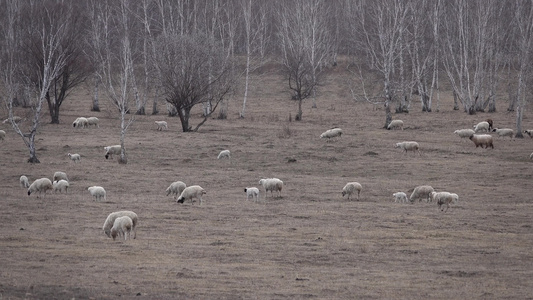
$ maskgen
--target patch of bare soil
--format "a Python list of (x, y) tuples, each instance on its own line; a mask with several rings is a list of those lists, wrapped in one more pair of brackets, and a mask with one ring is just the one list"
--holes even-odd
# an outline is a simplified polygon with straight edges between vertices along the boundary
[[(82, 91), (62, 106), (61, 125), (48, 125), (46, 115), (37, 137), (39, 164), (27, 164), (27, 148), (8, 126), (0, 124), (8, 135), (0, 144), (0, 299), (133, 299), (330, 299), (497, 298), (526, 299), (533, 295), (532, 176), (532, 162), (527, 158), (533, 150), (533, 139), (495, 138), (494, 149), (482, 149), (452, 134), (455, 129), (470, 128), (479, 121), (492, 117), (496, 127), (513, 127), (515, 114), (505, 112), (506, 103), (500, 100), (497, 113), (470, 116), (452, 109), (451, 98), (440, 98), (440, 112), (422, 113), (418, 102), (414, 101), (409, 114), (393, 115), (405, 122), (405, 130), (384, 131), (385, 112), (379, 106), (351, 100), (344, 72), (332, 73), (317, 102), (318, 108), (313, 109), (311, 100), (304, 102), (303, 122), (288, 122), (290, 112), (294, 118), (297, 105), (285, 91), (285, 83), (278, 74), (256, 78), (244, 119), (239, 119), (240, 97), (230, 100), (228, 120), (211, 119), (196, 133), (181, 133), (179, 120), (162, 115), (137, 116), (126, 138), (128, 165), (104, 158), (103, 146), (119, 143), (119, 119), (103, 99), (103, 113), (89, 112), (91, 93)], [(457, 193), (460, 200), (445, 213), (438, 210), (435, 203), (394, 204), (391, 194), (429, 183), (437, 190)], [(49, 194), (44, 197), (29, 196), (18, 184), (20, 174), (33, 179), (52, 176), (55, 171), (66, 171), (71, 182), (68, 194)], [(137, 240), (111, 240), (101, 230), (108, 213), (126, 209), (135, 211), (139, 217)], [(179, 180), (206, 188), (204, 204), (178, 203), (164, 193), (169, 183)], [(285, 184), (281, 198), (261, 193), (261, 202), (247, 201), (243, 188), (256, 185), (264, 177), (279, 177)], [(344, 184), (356, 180), (363, 185), (360, 201), (342, 199), (341, 192)], [(75, 129), (70, 125), (77, 116), (94, 116), (101, 118), (100, 128)], [(421, 154), (403, 153), (393, 145), (406, 139), (420, 142)], [(94, 184), (106, 187), (107, 202), (95, 202), (86, 189)], [(345, 131), (341, 138), (330, 142), (318, 138), (321, 133), (337, 125)], [(231, 149), (232, 161), (215, 159), (222, 149)], [(167, 120), (170, 130), (157, 132), (155, 120)], [(67, 152), (82, 154), (81, 164), (74, 164), (67, 156)], [(531, 119), (526, 110), (524, 128), (533, 127)], [(192, 125), (201, 120), (196, 110)]]

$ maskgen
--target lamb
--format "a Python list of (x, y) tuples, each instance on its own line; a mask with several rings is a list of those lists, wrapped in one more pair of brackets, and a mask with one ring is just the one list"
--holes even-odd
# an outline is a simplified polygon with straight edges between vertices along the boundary
[(395, 129), (399, 129), (403, 130), (404, 122), (401, 120), (392, 120), (389, 124), (388, 123), (387, 130)]
[(231, 159), (231, 155), (230, 150), (222, 150), (217, 157), (217, 159), (219, 159), (226, 158)]
[(172, 194), (174, 195), (174, 199), (180, 195), (186, 187), (186, 185), (184, 182), (180, 181), (176, 181), (176, 182), (171, 183), (169, 187), (166, 190), (166, 194), (168, 197), (168, 195)]
[(155, 121), (156, 126), (157, 124), (157, 129), (158, 131), (162, 131), (163, 129), (167, 130), (168, 129), (168, 125), (166, 121)]
[(58, 192), (62, 193), (64, 191), (66, 194), (68, 191), (69, 184), (67, 180), (61, 179), (61, 180), (53, 182), (53, 188), (54, 192), (60, 191)]
[(104, 147), (105, 153), (105, 157), (106, 159), (114, 157), (112, 156), (115, 155), (120, 155), (121, 151), (121, 145), (115, 145), (111, 146), (108, 146)]
[(244, 192), (245, 192), (247, 196), (247, 200), (249, 200), (250, 197), (253, 197), (251, 198), (255, 200), (253, 201), (258, 201), (259, 199), (259, 189), (255, 187), (246, 187), (248, 188), (244, 188)]
[(28, 195), (31, 195), (31, 193), (39, 192), (39, 196), (43, 191), (46, 197), (46, 192), (49, 190), (53, 190), (53, 186), (51, 181), (47, 178), (39, 178), (41, 179), (36, 179), (29, 187), (27, 191)]
[(479, 135), (474, 135), (470, 137), (470, 140), (472, 140), (476, 146), (476, 148), (480, 146), (481, 146), (482, 149), (484, 145), (485, 147), (483, 148), (487, 148), (490, 146), (493, 150), (494, 148), (493, 143), (493, 139), (491, 135), (486, 134), (483, 134)]
[(73, 154), (69, 153), (67, 154), (72, 161), (74, 161), (74, 163), (81, 162), (81, 158), (80, 154)]
[(84, 117), (78, 117), (72, 124), (74, 128), (88, 128), (89, 124), (88, 119)]
[(29, 183), (28, 177), (24, 175), (22, 175), (19, 180), (20, 181), (20, 185), (24, 188), (29, 188), (30, 184)]
[(482, 121), (475, 125), (474, 128), (475, 133), (477, 133), (483, 130), (487, 132), (489, 132), (489, 128), (490, 126), (488, 122), (486, 121)]
[(432, 186), (427, 185), (423, 185), (421, 186), (417, 186), (413, 191), (410, 197), (410, 202), (414, 202), (418, 198), (419, 202), (424, 198), (426, 198), (426, 202), (432, 201), (431, 200), (430, 194), (435, 191), (434, 190)]
[(512, 139), (514, 135), (514, 130), (509, 128), (504, 128), (500, 129), (498, 128), (494, 128), (492, 131), (497, 133), (499, 137), (503, 137), (508, 136)]
[[(14, 122), (18, 124), (19, 123), (23, 120), (21, 117), (17, 116), (13, 116), (13, 118), (12, 118)], [(6, 119), (2, 122), (5, 124), (11, 121), (10, 120), (9, 118)]]
[(395, 148), (399, 148), (403, 149), (407, 154), (407, 150), (408, 151), (418, 152), (419, 155), (421, 155), (419, 148), (419, 144), (417, 142), (411, 141), (406, 141), (398, 143), (395, 144)]
[(132, 221), (132, 225), (131, 229), (134, 233), (134, 240), (136, 237), (136, 229), (138, 222), (138, 217), (136, 213), (132, 211), (118, 211), (109, 214), (104, 223), (103, 228), (104, 233), (109, 237), (113, 237), (111, 235), (111, 230), (113, 226), (116, 219), (116, 218), (124, 216), (128, 216)]
[(408, 201), (407, 195), (403, 192), (397, 192), (393, 194), (394, 200), (395, 198), (394, 202), (405, 203), (409, 202)]
[(193, 198), (198, 198), (200, 201), (200, 206), (203, 202), (202, 195), (206, 194), (206, 192), (201, 186), (197, 185), (193, 185), (185, 188), (180, 195), (177, 200), (178, 203), (184, 203), (184, 201), (188, 199), (192, 202), (193, 202)]
[(104, 201), (106, 201), (106, 192), (104, 188), (100, 186), (90, 186), (92, 187), (88, 187), (88, 190), (93, 197), (95, 197), (95, 201), (101, 200), (103, 196)]
[(348, 200), (350, 200), (350, 196), (356, 191), (357, 191), (357, 200), (359, 200), (360, 193), (362, 189), (362, 185), (360, 183), (356, 182), (348, 182), (344, 187), (342, 191), (342, 196), (348, 195)]
[(53, 181), (58, 181), (63, 179), (64, 180), (68, 181), (68, 178), (66, 173), (64, 172), (58, 171), (54, 173), (53, 177)]
[(340, 137), (342, 134), (343, 133), (341, 128), (336, 127), (326, 131), (320, 135), (320, 138), (327, 138), (328, 142), (331, 138), (337, 137)]
[[(436, 200), (438, 207), (441, 211), (447, 211), (450, 205), (450, 203), (454, 203), (458, 202), (458, 195), (454, 193), (444, 192), (431, 192), (430, 196), (432, 200)], [(446, 210), (444, 210), (444, 205), (446, 205)]]
[(99, 128), (99, 119), (96, 117), (90, 117), (88, 118), (87, 119), (87, 127), (91, 126), (89, 125), (94, 125)]
[(5, 139), (6, 133), (4, 130), (0, 130), (0, 140), (4, 140)]
[(124, 240), (126, 240), (129, 235), (131, 240), (131, 231), (133, 226), (133, 222), (131, 218), (127, 216), (123, 216), (121, 217), (117, 217), (115, 220), (110, 232), (111, 236), (114, 240), (116, 239), (117, 235), (122, 236), (124, 236)]
[(464, 138), (471, 138), (469, 137), (475, 134), (475, 131), (471, 129), (458, 129), (460, 130), (455, 130), (454, 133), (463, 139)]
[(259, 184), (263, 186), (265, 189), (265, 200), (268, 194), (268, 191), (271, 191), (272, 198), (273, 196), (273, 192), (276, 191), (278, 192), (278, 197), (281, 197), (281, 193), (283, 188), (283, 181), (277, 178), (270, 178), (266, 179), (263, 179), (259, 180)]

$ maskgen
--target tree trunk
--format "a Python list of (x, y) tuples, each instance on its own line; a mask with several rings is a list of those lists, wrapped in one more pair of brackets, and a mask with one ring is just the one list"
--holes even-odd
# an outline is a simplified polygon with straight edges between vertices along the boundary
[(187, 132), (191, 131), (191, 129), (189, 125), (189, 120), (190, 110), (186, 109), (177, 109), (177, 112), (181, 122), (183, 132)]
[(93, 101), (91, 111), (95, 111), (98, 112), (100, 111), (99, 104), (99, 87), (100, 79), (97, 73), (95, 73), (94, 80), (94, 88)]
[(36, 155), (35, 140), (35, 132), (32, 132), (29, 137), (28, 141), (29, 145), (28, 143), (30, 154), (30, 156), (27, 162), (30, 163), (40, 163), (40, 162)]
[(520, 105), (518, 105), (516, 110), (517, 112), (517, 121), (516, 119), (517, 128), (515, 138), (523, 138), (522, 129), (521, 122), (522, 124), (522, 117), (523, 113), (522, 106)]
[(302, 116), (303, 112), (302, 111), (302, 101), (301, 97), (298, 101), (298, 112), (295, 117), (296, 122), (297, 121), (301, 121), (302, 120)]

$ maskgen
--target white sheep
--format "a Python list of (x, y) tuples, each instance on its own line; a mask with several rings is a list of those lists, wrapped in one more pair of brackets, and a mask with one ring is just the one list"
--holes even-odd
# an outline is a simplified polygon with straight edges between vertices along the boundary
[(67, 154), (72, 161), (74, 161), (74, 163), (81, 162), (81, 158), (80, 154), (73, 154), (69, 153)]
[(393, 194), (394, 202), (405, 203), (409, 202), (408, 201), (407, 195), (403, 192), (397, 192)]
[(180, 195), (186, 187), (186, 185), (184, 182), (180, 181), (177, 181), (170, 184), (170, 185), (166, 190), (166, 194), (167, 196), (171, 194), (173, 195), (174, 199)]
[(0, 130), (0, 140), (4, 140), (5, 139), (6, 133), (4, 130)]
[(401, 120), (392, 120), (387, 127), (387, 130), (395, 129), (399, 129), (403, 130), (404, 122)]
[(121, 217), (117, 217), (114, 222), (113, 226), (110, 231), (110, 234), (114, 241), (115, 240), (117, 236), (124, 236), (124, 240), (126, 240), (129, 235), (131, 240), (131, 231), (133, 226), (133, 222), (131, 218), (127, 216), (123, 216)]
[(508, 136), (512, 139), (514, 136), (514, 130), (510, 128), (506, 128), (498, 129), (500, 128), (495, 128), (491, 131), (498, 133), (496, 134), (500, 137), (503, 137)]
[(414, 202), (418, 198), (419, 202), (424, 198), (425, 198), (427, 202), (431, 201), (430, 193), (434, 192), (434, 188), (431, 186), (427, 185), (423, 185), (421, 186), (417, 186), (413, 191), (410, 197), (410, 202)]
[[(442, 211), (447, 211), (451, 203), (457, 203), (458, 201), (458, 195), (454, 193), (444, 192), (432, 192), (430, 195), (431, 199), (436, 201), (438, 208)], [(444, 205), (446, 205), (446, 210), (444, 210)]]
[(494, 149), (493, 142), (493, 138), (491, 135), (487, 134), (483, 134), (479, 135), (474, 135), (470, 137), (470, 140), (473, 141), (476, 146), (476, 148), (480, 146), (482, 147), (480, 148), (488, 148), (489, 146), (493, 149)]
[(19, 180), (20, 181), (20, 185), (24, 188), (29, 188), (29, 186), (30, 186), (28, 177), (24, 175), (22, 175)]
[(455, 130), (454, 133), (463, 139), (464, 138), (468, 138), (476, 133), (475, 132), (475, 131), (471, 129), (458, 129), (460, 130)]
[(62, 193), (64, 191), (66, 194), (68, 191), (69, 184), (68, 181), (61, 179), (61, 180), (53, 182), (53, 188), (54, 192), (60, 191), (58, 192)]
[(118, 212), (113, 212), (109, 214), (104, 223), (103, 228), (104, 233), (109, 237), (113, 237), (111, 235), (111, 230), (113, 226), (115, 221), (117, 217), (127, 216), (131, 219), (133, 224), (131, 229), (134, 233), (134, 240), (136, 237), (136, 229), (138, 222), (138, 217), (136, 213), (132, 211), (116, 211)]
[(351, 195), (356, 191), (357, 191), (357, 200), (359, 200), (360, 193), (362, 189), (362, 185), (360, 183), (356, 182), (348, 182), (344, 187), (342, 191), (342, 196), (348, 195), (348, 200), (349, 200)]
[(284, 182), (277, 178), (266, 178), (268, 179), (263, 179), (259, 180), (259, 184), (263, 186), (264, 189), (265, 187), (265, 200), (268, 194), (268, 191), (271, 191), (271, 195), (273, 198), (273, 193), (274, 191), (278, 192), (278, 197), (281, 197), (281, 194), (283, 187)]
[(529, 130), (524, 130), (524, 133), (528, 135), (529, 136), (531, 137), (529, 138), (533, 138), (533, 129), (527, 129)]
[(58, 171), (54, 173), (53, 177), (53, 181), (58, 181), (63, 179), (64, 180), (69, 181), (66, 173), (64, 172)]
[(39, 196), (43, 191), (46, 197), (46, 192), (49, 190), (53, 190), (53, 186), (51, 181), (47, 178), (39, 178), (41, 179), (36, 179), (29, 187), (27, 191), (28, 195), (31, 195), (31, 193), (39, 192)]
[(162, 131), (163, 129), (167, 130), (168, 128), (168, 123), (165, 121), (155, 121), (156, 126), (157, 124), (157, 129), (158, 131)]
[(98, 201), (102, 199), (102, 196), (105, 202), (106, 200), (106, 192), (104, 188), (100, 186), (92, 186), (87, 188), (90, 194), (94, 197), (95, 197), (95, 201)]
[(96, 117), (90, 117), (88, 118), (87, 119), (87, 126), (89, 127), (90, 125), (94, 125), (99, 128), (99, 119)]
[(337, 137), (341, 137), (341, 136), (343, 132), (341, 128), (336, 127), (323, 132), (320, 136), (320, 138), (326, 138), (328, 142), (331, 138)]
[(200, 201), (200, 206), (203, 202), (202, 195), (206, 194), (206, 192), (201, 186), (197, 185), (193, 185), (185, 188), (180, 195), (177, 200), (178, 203), (184, 203), (184, 201), (188, 199), (192, 202), (193, 202), (193, 198), (198, 198)]
[[(21, 117), (17, 116), (13, 116), (13, 121), (18, 124), (19, 123), (23, 120)], [(9, 118), (6, 119), (2, 122), (5, 124), (11, 121), (10, 120)]]
[(259, 199), (259, 189), (255, 187), (246, 187), (248, 188), (244, 188), (244, 192), (245, 192), (247, 196), (247, 200), (249, 200), (251, 196), (251, 198), (255, 201), (258, 201)]
[(121, 145), (115, 145), (111, 146), (108, 146), (104, 147), (105, 153), (105, 157), (106, 159), (114, 157), (112, 156), (115, 155), (120, 155), (121, 151)]
[(474, 124), (474, 129), (475, 133), (477, 133), (481, 131), (484, 131), (489, 132), (489, 128), (490, 126), (488, 122), (486, 121), (482, 121), (475, 125)]
[(223, 150), (218, 154), (217, 159), (221, 159), (224, 158), (231, 159), (231, 155), (230, 150)]
[(417, 142), (411, 141), (406, 141), (398, 143), (395, 144), (395, 148), (398, 148), (403, 149), (407, 154), (407, 150), (408, 151), (418, 152), (419, 155), (421, 155), (419, 148), (419, 144)]
[(88, 128), (89, 124), (88, 119), (84, 117), (78, 117), (72, 124), (74, 128)]

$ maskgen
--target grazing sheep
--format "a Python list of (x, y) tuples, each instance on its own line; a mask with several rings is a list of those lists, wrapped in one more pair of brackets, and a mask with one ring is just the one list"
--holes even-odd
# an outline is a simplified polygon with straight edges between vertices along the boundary
[(54, 192), (60, 191), (58, 192), (62, 193), (64, 191), (66, 194), (68, 191), (69, 184), (68, 181), (61, 179), (61, 180), (53, 182), (53, 188)]
[(320, 135), (320, 138), (327, 138), (327, 142), (328, 141), (332, 138), (337, 137), (341, 137), (342, 133), (343, 133), (341, 128), (336, 127), (328, 130), (324, 132)]
[(247, 196), (247, 200), (249, 200), (250, 197), (253, 197), (251, 198), (255, 200), (253, 201), (258, 201), (259, 199), (259, 189), (255, 187), (246, 187), (248, 188), (244, 188), (244, 192), (245, 192)]
[(476, 148), (480, 146), (482, 147), (480, 148), (487, 148), (490, 146), (493, 150), (494, 148), (493, 143), (493, 139), (491, 135), (485, 134), (481, 134), (483, 135), (474, 135), (470, 137), (470, 140), (472, 140), (476, 146)]
[[(18, 124), (19, 123), (23, 120), (21, 117), (17, 116), (13, 116), (13, 121)], [(5, 124), (11, 121), (10, 120), (9, 118), (6, 119), (2, 122)]]
[(0, 140), (4, 140), (5, 139), (6, 133), (4, 130), (0, 130)]
[(105, 202), (106, 200), (106, 192), (104, 188), (100, 186), (92, 186), (87, 188), (89, 189), (88, 190), (93, 197), (95, 197), (95, 201), (98, 201), (102, 199), (102, 196)]
[(27, 192), (29, 196), (32, 193), (39, 192), (39, 196), (43, 191), (46, 197), (46, 192), (49, 190), (53, 190), (53, 186), (51, 181), (47, 178), (39, 178), (41, 179), (36, 179), (29, 187)]
[(169, 187), (166, 190), (166, 194), (167, 196), (171, 194), (173, 195), (174, 199), (176, 199), (183, 191), (186, 187), (186, 185), (184, 182), (180, 181), (176, 181), (176, 182), (171, 183)]
[(271, 191), (271, 195), (273, 198), (273, 192), (276, 191), (278, 192), (278, 197), (281, 197), (281, 193), (283, 188), (283, 181), (277, 178), (266, 178), (268, 179), (263, 179), (259, 180), (259, 184), (263, 186), (264, 189), (265, 187), (265, 199), (267, 198), (268, 192), (269, 191)]
[(222, 150), (217, 157), (217, 159), (219, 159), (226, 158), (231, 159), (231, 155), (230, 150)]
[(357, 200), (359, 200), (360, 193), (362, 189), (362, 185), (360, 183), (356, 182), (348, 182), (344, 187), (342, 191), (342, 196), (348, 195), (348, 200), (350, 200), (350, 196), (356, 191), (357, 191)]
[(73, 163), (81, 162), (81, 158), (80, 154), (74, 154), (68, 153), (69, 158), (73, 161), (75, 162)]
[(115, 155), (120, 155), (121, 149), (121, 145), (115, 145), (111, 146), (108, 146), (104, 147), (105, 153), (105, 157), (106, 159), (114, 157), (112, 156)]
[(528, 129), (530, 130), (523, 130), (525, 131), (523, 132), (529, 136), (531, 137), (529, 138), (533, 138), (533, 129)]
[(58, 181), (63, 179), (64, 180), (69, 181), (66, 173), (64, 172), (58, 171), (54, 173), (53, 177), (53, 181)]
[(387, 127), (387, 130), (395, 129), (399, 129), (403, 130), (404, 122), (401, 120), (392, 120)]
[(24, 175), (22, 175), (19, 180), (20, 181), (20, 185), (24, 188), (29, 188), (30, 184), (29, 183), (28, 177)]
[(115, 221), (117, 217), (127, 216), (131, 219), (133, 224), (131, 229), (134, 233), (134, 240), (136, 237), (136, 229), (138, 222), (138, 218), (137, 214), (132, 211), (118, 211), (109, 214), (104, 223), (103, 228), (104, 233), (109, 237), (113, 237), (111, 235), (111, 230), (113, 226)]
[(156, 126), (157, 124), (157, 129), (158, 131), (162, 131), (163, 129), (167, 130), (168, 129), (168, 125), (166, 121), (155, 121)]
[(418, 152), (419, 155), (421, 155), (419, 148), (419, 144), (417, 142), (411, 141), (406, 141), (398, 143), (395, 144), (395, 148), (399, 148), (403, 149), (407, 154), (407, 150), (408, 151)]
[(408, 201), (407, 195), (403, 192), (397, 192), (393, 194), (394, 202), (405, 203), (409, 202)]
[(185, 188), (180, 195), (177, 200), (178, 203), (184, 203), (184, 201), (188, 199), (193, 203), (193, 198), (198, 198), (200, 201), (200, 206), (203, 202), (202, 195), (206, 194), (206, 192), (203, 188), (198, 185), (194, 185)]
[(493, 120), (489, 118), (485, 120), (489, 125), (489, 131), (493, 129)]
[(89, 124), (88, 119), (84, 117), (78, 117), (72, 124), (74, 128), (88, 128)]
[(490, 126), (488, 122), (486, 121), (482, 121), (475, 125), (474, 128), (475, 133), (477, 133), (481, 131), (484, 131), (489, 132), (489, 128)]
[(458, 129), (460, 130), (455, 130), (454, 133), (463, 139), (464, 138), (471, 138), (469, 137), (475, 134), (475, 131), (471, 129)]
[(117, 236), (124, 236), (124, 240), (126, 240), (129, 235), (131, 240), (131, 231), (133, 226), (133, 222), (131, 218), (127, 216), (123, 216), (121, 217), (117, 217), (114, 222), (110, 232), (111, 237), (115, 240)]
[(426, 202), (432, 201), (431, 200), (430, 194), (435, 191), (434, 190), (432, 186), (427, 185), (423, 185), (421, 186), (417, 186), (413, 191), (410, 197), (410, 202), (414, 202), (418, 198), (419, 202), (424, 198), (426, 198)]
[(87, 125), (89, 127), (90, 125), (94, 125), (99, 128), (99, 119), (96, 117), (90, 117), (86, 119), (88, 120)]
[[(432, 192), (430, 195), (431, 199), (436, 201), (438, 208), (442, 211), (447, 211), (450, 205), (450, 203), (457, 203), (458, 201), (458, 195), (454, 193), (444, 192)], [(444, 205), (446, 205), (446, 210), (444, 210)]]
[(503, 137), (508, 136), (512, 139), (514, 135), (514, 130), (509, 128), (503, 128), (501, 129), (495, 128), (491, 131), (498, 133), (496, 134), (500, 137)]

